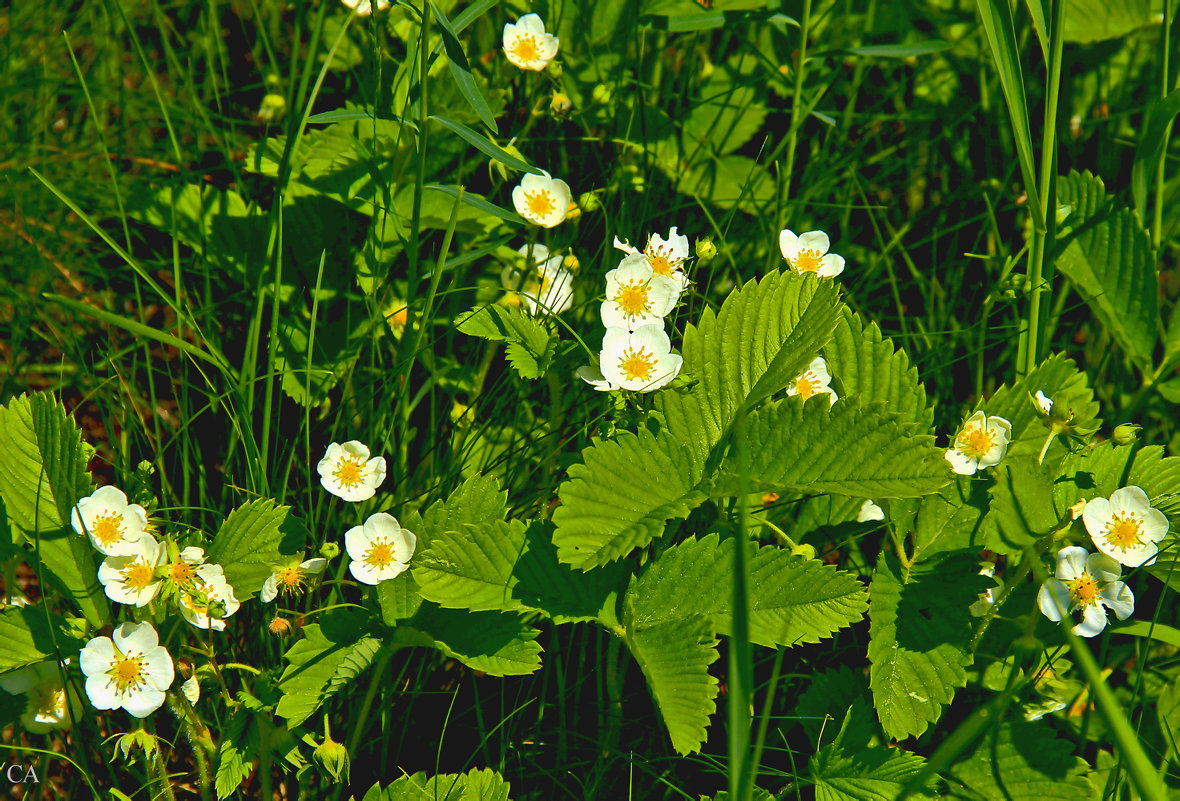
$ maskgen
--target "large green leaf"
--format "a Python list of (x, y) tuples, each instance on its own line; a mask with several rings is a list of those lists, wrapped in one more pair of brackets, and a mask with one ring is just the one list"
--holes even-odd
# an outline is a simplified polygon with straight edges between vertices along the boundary
[(885, 402), (887, 410), (904, 415), (918, 424), (921, 433), (928, 433), (933, 425), (933, 409), (927, 405), (926, 392), (904, 350), (895, 349), (891, 340), (883, 336), (876, 323), (867, 322), (859, 315), (844, 306), (830, 342), (824, 347), (824, 355), (836, 383), (843, 391), (842, 397), (859, 398), (864, 405), (874, 401)]
[(366, 633), (364, 616), (353, 609), (324, 614), (320, 622), (304, 627), (304, 637), (295, 643), (284, 656), (288, 664), (280, 679), (279, 687), (283, 694), (275, 710), (276, 714), (287, 719), (290, 727), (300, 723), (313, 713), (325, 700), (355, 680), (370, 664), (382, 645), (381, 640)]
[(466, 774), (447, 774), (428, 777), (423, 772), (401, 777), (384, 788), (377, 784), (373, 785), (361, 801), (509, 801), (510, 784), (492, 769), (474, 769)]
[(231, 713), (221, 732), (219, 751), (215, 781), (215, 790), (219, 799), (227, 798), (234, 794), (243, 781), (253, 772), (255, 755), (259, 749), (257, 729), (253, 724), (254, 712), (244, 709), (238, 709)]
[(706, 154), (711, 150), (719, 156), (734, 152), (756, 135), (761, 128), (767, 113), (765, 106), (758, 102), (758, 92), (751, 84), (754, 80), (752, 76), (731, 75), (725, 67), (718, 67), (701, 88), (701, 101), (694, 104), (683, 128), (683, 139), (690, 158), (701, 159), (700, 147), (706, 146)]
[(991, 498), (985, 542), (989, 550), (1010, 555), (1019, 554), (1057, 526), (1059, 519), (1054, 510), (1053, 495), (1053, 475), (1046, 465), (1038, 465), (1034, 457), (1027, 455), (1008, 458), (992, 469), (994, 481), (990, 489)]
[(460, 315), (455, 322), (456, 328), (463, 333), (494, 341), (502, 341), (507, 343), (506, 351), (509, 362), (523, 378), (536, 379), (545, 374), (554, 357), (558, 340), (555, 334), (540, 322), (527, 314), (520, 308), (511, 308), (490, 304)]
[(432, 647), (470, 667), (495, 676), (528, 675), (540, 667), (541, 646), (535, 641), (539, 631), (526, 624), (518, 615), (493, 612), (470, 612), (463, 610), (442, 609), (430, 603), (425, 603), (414, 616), (394, 630), (391, 641), (395, 645)]
[(1064, 35), (1065, 41), (1083, 44), (1119, 38), (1138, 29), (1159, 23), (1150, 0), (1066, 0)]
[[(854, 576), (814, 559), (808, 559), (773, 546), (757, 548), (749, 542), (749, 635), (752, 642), (770, 647), (816, 642), (862, 619), (867, 603), (864, 587)], [(663, 552), (630, 586), (624, 598), (631, 624), (638, 628), (659, 626), (689, 615), (704, 615), (713, 622), (713, 633), (729, 634), (732, 627), (732, 574), (734, 539), (712, 534), (699, 539), (693, 537)]]
[(921, 757), (898, 749), (882, 747), (846, 746), (844, 741), (845, 731), (854, 715), (851, 708), (846, 714), (840, 733), (835, 742), (823, 748), (811, 758), (810, 765), (817, 801), (844, 801), (848, 799), (878, 799), (882, 801), (897, 798), (909, 781), (921, 771), (926, 761)]
[(956, 797), (972, 799), (1007, 799), (1011, 801), (1091, 798), (1095, 795), (1086, 778), (1088, 767), (1082, 759), (1072, 755), (1073, 746), (1067, 741), (1055, 736), (1052, 728), (1043, 723), (1028, 723), (1015, 718), (994, 728), (950, 768), (943, 771), (944, 778), (951, 783)]
[(627, 645), (641, 668), (670, 735), (673, 747), (680, 755), (697, 751), (705, 740), (708, 723), (715, 709), (715, 698), (718, 692), (717, 679), (708, 673), (708, 666), (718, 658), (712, 620), (703, 615), (688, 615), (679, 619), (644, 628), (627, 628)]
[(1057, 203), (1071, 205), (1073, 209), (1060, 229), (1056, 264), (1058, 269), (1073, 282), (1104, 326), (1133, 362), (1145, 372), (1151, 372), (1158, 322), (1158, 283), (1149, 236), (1132, 211), (1113, 197), (1108, 197), (1101, 179), (1089, 173), (1072, 172), (1057, 182)]
[(277, 505), (273, 500), (263, 499), (248, 502), (233, 510), (219, 528), (206, 555), (207, 561), (220, 564), (239, 602), (253, 597), (278, 565), (310, 544), (310, 535), (301, 521), (292, 514), (289, 507)]
[(0, 673), (25, 667), (50, 659), (64, 659), (75, 656), (85, 643), (76, 637), (60, 615), (47, 611), (44, 604), (24, 607), (8, 606), (0, 613)]
[(879, 718), (887, 734), (896, 739), (919, 735), (941, 715), (942, 708), (952, 700), (956, 689), (966, 683), (966, 667), (972, 663), (970, 644), (972, 633), (968, 608), (985, 586), (978, 576), (974, 552), (919, 562), (905, 570), (895, 555), (886, 549), (878, 560), (870, 586), (870, 684)]
[[(1010, 387), (1003, 384), (983, 405), (986, 414), (1007, 419), (1012, 427), (1012, 440), (1007, 454), (1038, 454), (1049, 432), (1034, 399), (1039, 390), (1056, 405), (1073, 413), (1072, 423), (1079, 434), (1092, 433), (1098, 426), (1099, 404), (1095, 401), (1085, 375), (1064, 353), (1058, 353), (1047, 358), (1030, 373)], [(1045, 457), (1051, 461), (1065, 453), (1065, 443), (1055, 442)]]
[(775, 402), (753, 412), (736, 436), (745, 437), (748, 462), (743, 478), (738, 455), (732, 449), (720, 466), (720, 479), (715, 492), (732, 495), (742, 491), (805, 491), (835, 493), (870, 498), (915, 497), (933, 492), (951, 482), (952, 474), (942, 449), (935, 447), (933, 435), (913, 433), (915, 426), (905, 418), (887, 411), (882, 403), (863, 407), (858, 399), (843, 399), (830, 407), (825, 395), (817, 395), (805, 402), (796, 396)]
[(0, 492), (11, 522), (37, 545), (39, 556), (56, 588), (74, 601), (92, 625), (100, 627), (110, 619), (109, 603), (98, 581), (94, 553), (86, 539), (75, 535), (70, 525), (71, 512), (76, 502), (94, 489), (86, 467), (92, 452), (58, 400), (51, 395), (38, 393), (12, 399), (0, 409)]

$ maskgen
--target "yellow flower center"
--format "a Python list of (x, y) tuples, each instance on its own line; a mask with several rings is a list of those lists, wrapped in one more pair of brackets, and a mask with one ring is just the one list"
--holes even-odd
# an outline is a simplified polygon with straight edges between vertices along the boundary
[(957, 439), (957, 447), (967, 458), (980, 459), (987, 455), (995, 443), (995, 434), (986, 428), (973, 426), (961, 432)]
[(1141, 544), (1140, 540), (1141, 526), (1140, 522), (1134, 514), (1126, 513), (1122, 515), (1115, 514), (1112, 519), (1106, 523), (1105, 528), (1107, 541), (1112, 545), (1122, 550), (1137, 547)]
[(547, 190), (537, 190), (537, 191), (525, 193), (526, 202), (526, 206), (530, 214), (539, 217), (544, 217), (553, 212), (556, 208), (556, 203), (551, 193)]
[(359, 484), (364, 476), (364, 467), (359, 457), (351, 456), (346, 456), (339, 462), (333, 475), (341, 485), (347, 488), (353, 487)]
[(616, 303), (623, 313), (629, 316), (639, 316), (649, 311), (650, 305), (650, 288), (646, 282), (634, 282), (620, 285), (618, 293), (615, 298)]
[(154, 567), (144, 562), (135, 561), (124, 570), (124, 576), (123, 581), (125, 585), (140, 591), (146, 589), (152, 582), (154, 578)]
[(796, 389), (800, 397), (805, 401), (813, 395), (820, 391), (820, 382), (813, 376), (809, 373), (802, 375), (797, 381)]
[(97, 541), (103, 545), (110, 545), (123, 538), (123, 516), (117, 512), (111, 511), (95, 518), (88, 528)]
[(802, 249), (798, 254), (795, 260), (794, 265), (797, 270), (804, 273), (812, 272), (813, 273), (818, 271), (822, 265), (822, 260), (823, 254), (815, 249)]
[(124, 692), (130, 689), (137, 689), (146, 683), (145, 670), (143, 664), (143, 655), (124, 655), (122, 659), (117, 659), (111, 663), (111, 667), (108, 673), (115, 682), (119, 692)]
[(386, 315), (387, 323), (396, 334), (404, 331), (408, 320), (408, 307), (403, 305)]
[(302, 588), (304, 579), (302, 570), (298, 567), (290, 567), (278, 572), (278, 577), (277, 582), (281, 591), (285, 593), (292, 594), (299, 592)]
[(643, 347), (636, 348), (630, 347), (624, 351), (619, 361), (620, 368), (629, 380), (649, 381), (653, 376), (656, 365), (656, 360), (653, 354)]
[(40, 723), (55, 723), (65, 718), (66, 714), (66, 697), (64, 688), (51, 685), (39, 685), (28, 692), (29, 697), (27, 710), (32, 712), (34, 720)]
[(170, 564), (169, 569), (169, 578), (177, 584), (186, 584), (192, 581), (195, 575), (194, 567), (186, 562), (179, 560)]
[(681, 260), (672, 258), (671, 251), (669, 248), (660, 247), (650, 248), (645, 255), (654, 273), (661, 276), (671, 277), (678, 268)]
[(519, 60), (525, 62), (533, 61), (539, 59), (540, 49), (538, 43), (534, 36), (530, 34), (524, 34), (518, 36), (510, 47), (511, 52)]
[(364, 557), (364, 562), (373, 567), (380, 569), (384, 568), (391, 564), (394, 560), (394, 550), (390, 541), (384, 539), (380, 539), (371, 543), (369, 548)]
[(1083, 573), (1069, 583), (1071, 599), (1082, 608), (1096, 604), (1099, 598), (1099, 588), (1097, 583), (1089, 573)]

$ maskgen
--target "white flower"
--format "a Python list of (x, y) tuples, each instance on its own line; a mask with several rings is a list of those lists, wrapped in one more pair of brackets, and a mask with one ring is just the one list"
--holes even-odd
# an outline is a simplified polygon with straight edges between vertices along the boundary
[(216, 564), (203, 564), (194, 568), (195, 576), (192, 588), (181, 592), (179, 606), (182, 614), (192, 625), (203, 629), (224, 630), (226, 626), (224, 619), (233, 615), (240, 607), (240, 603), (234, 595), (232, 586), (226, 581), (223, 568)]
[[(54, 662), (43, 662), (0, 676), (0, 686), (13, 695), (23, 694), (27, 696), (21, 718), (22, 725), (30, 733), (44, 733), (58, 729), (68, 729), (73, 719), (67, 709), (67, 691), (62, 682), (62, 666)], [(77, 696), (71, 692), (69, 697), (74, 701), (73, 707), (76, 718), (79, 712)]]
[(1045, 396), (1042, 391), (1038, 390), (1036, 393), (1035, 398), (1036, 403), (1040, 410), (1046, 415), (1050, 414), (1053, 404), (1052, 399)]
[(308, 582), (309, 577), (315, 577), (324, 571), (327, 565), (327, 560), (323, 558), (313, 558), (296, 564), (292, 564), (277, 570), (266, 579), (260, 593), (260, 598), (265, 604), (274, 600), (280, 592), (293, 595), (302, 591), (303, 586)]
[[(355, 12), (357, 16), (364, 17), (370, 16), (373, 12), (373, 8), (371, 0), (340, 0), (344, 5)], [(391, 0), (376, 0), (376, 7), (378, 11), (384, 11), (389, 8)]]
[(857, 518), (857, 522), (883, 521), (885, 518), (884, 513), (880, 506), (871, 500), (865, 500), (859, 510)]
[(106, 555), (126, 555), (136, 553), (136, 544), (148, 527), (145, 508), (137, 504), (129, 504), (127, 497), (121, 490), (109, 485), (100, 488), (89, 496), (78, 501), (71, 514), (71, 526), (80, 535), (87, 535), (96, 549)]
[[(688, 284), (688, 279), (684, 271), (684, 265), (690, 254), (690, 247), (688, 237), (677, 233), (677, 226), (672, 226), (666, 240), (658, 234), (651, 234), (643, 254), (655, 274), (671, 278), (678, 294), (682, 294)], [(615, 237), (613, 243), (615, 248), (629, 254), (640, 254), (638, 250), (629, 244)]]
[(955, 473), (962, 475), (972, 475), (980, 470), (996, 465), (1003, 457), (1011, 437), (1011, 425), (1007, 420), (994, 416), (989, 418), (980, 409), (968, 418), (952, 442), (952, 447), (946, 451), (945, 456)]
[(613, 384), (604, 377), (600, 369), (592, 365), (583, 365), (576, 370), (576, 375), (584, 381), (594, 387), (595, 391), (614, 391), (622, 388)]
[(663, 319), (674, 307), (679, 295), (674, 281), (669, 277), (656, 275), (647, 259), (641, 253), (626, 256), (619, 266), (606, 274), (606, 298), (601, 307), (601, 316), (604, 326), (609, 329), (616, 328), (632, 331), (649, 324), (662, 324)]
[(162, 584), (162, 577), (157, 575), (157, 569), (164, 564), (166, 557), (166, 546), (156, 541), (150, 534), (145, 533), (137, 544), (137, 553), (106, 557), (98, 569), (98, 579), (103, 584), (106, 596), (119, 603), (143, 607), (154, 599)]
[(983, 562), (978, 574), (992, 579), (993, 586), (978, 595), (977, 600), (970, 605), (969, 611), (972, 616), (979, 617), (985, 615), (990, 608), (995, 602), (994, 591), (1000, 584), (994, 580), (995, 574), (995, 564), (991, 562)]
[(839, 397), (829, 386), (831, 379), (825, 360), (821, 357), (816, 357), (804, 372), (792, 380), (785, 391), (791, 396), (798, 395), (805, 401), (814, 395), (824, 393), (829, 396), (829, 404), (833, 405)]
[[(521, 246), (518, 252), (525, 258), (529, 272), (520, 290), (520, 294), (530, 314), (562, 313), (572, 307), (573, 297), (573, 274), (563, 267), (563, 257), (559, 255), (550, 256), (548, 248), (540, 244)], [(519, 284), (519, 276), (513, 271), (508, 271), (513, 285)]]
[(812, 231), (797, 235), (788, 229), (784, 229), (780, 234), (779, 241), (781, 253), (792, 269), (801, 274), (813, 273), (821, 277), (835, 277), (843, 272), (845, 265), (844, 257), (828, 252), (831, 243), (828, 236), (824, 231)]
[(530, 173), (523, 176), (520, 184), (513, 189), (512, 198), (516, 211), (528, 221), (543, 227), (552, 228), (564, 221), (572, 198), (571, 189), (565, 181), (551, 178), (547, 171), (539, 175)]
[(367, 446), (355, 440), (341, 444), (333, 442), (329, 446), (324, 457), (317, 466), (322, 486), (331, 493), (347, 501), (356, 502), (367, 500), (374, 496), (377, 488), (384, 480), (386, 473), (386, 463), (383, 457), (370, 458), (370, 452)]
[(1117, 490), (1108, 498), (1094, 498), (1087, 502), (1082, 513), (1083, 521), (1097, 549), (1121, 564), (1131, 567), (1154, 563), (1160, 542), (1168, 532), (1170, 522), (1162, 512), (1152, 507), (1145, 491), (1136, 486), (1128, 486)]
[(503, 35), (503, 50), (510, 63), (523, 70), (539, 71), (544, 69), (557, 53), (559, 45), (558, 37), (546, 32), (542, 19), (535, 12), (520, 17), (517, 22), (505, 24)]
[(1109, 607), (1120, 620), (1126, 619), (1134, 610), (1134, 597), (1130, 589), (1119, 580), (1121, 572), (1119, 564), (1109, 556), (1100, 553), (1090, 554), (1082, 547), (1072, 546), (1061, 549), (1057, 554), (1056, 577), (1045, 582), (1038, 593), (1038, 606), (1049, 620), (1060, 621), (1064, 615), (1081, 609), (1083, 620), (1072, 630), (1081, 637), (1092, 637), (1101, 632), (1107, 624), (1107, 614), (1103, 606)]
[(165, 571), (166, 580), (177, 589), (184, 590), (193, 587), (197, 577), (196, 568), (204, 564), (204, 552), (202, 548), (194, 546), (189, 546), (180, 551), (176, 558), (167, 565)]
[(382, 581), (394, 578), (406, 570), (416, 546), (416, 535), (401, 527), (396, 518), (386, 513), (376, 513), (368, 518), (363, 525), (351, 528), (345, 534), (346, 550), (351, 559), (349, 567), (351, 573), (359, 581), (366, 584), (375, 585)]
[(125, 709), (135, 717), (144, 718), (160, 707), (165, 701), (165, 692), (171, 685), (175, 674), (172, 660), (166, 649), (159, 645), (156, 630), (148, 623), (128, 623), (122, 624), (113, 631), (112, 638), (98, 637), (90, 640), (80, 653), (80, 666), (86, 677), (86, 692), (95, 708), (102, 710)]
[(659, 325), (644, 325), (632, 332), (619, 328), (609, 328), (605, 333), (600, 359), (601, 372), (606, 382), (612, 387), (649, 393), (667, 384), (678, 374), (683, 364), (683, 357), (670, 352), (671, 345), (668, 336)]

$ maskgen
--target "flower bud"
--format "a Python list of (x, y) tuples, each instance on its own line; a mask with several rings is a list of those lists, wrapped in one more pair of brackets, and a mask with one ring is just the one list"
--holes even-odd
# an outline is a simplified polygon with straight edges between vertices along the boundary
[(717, 255), (718, 250), (711, 237), (699, 237), (696, 243), (695, 252), (698, 265), (706, 265), (714, 259)]
[(802, 543), (792, 548), (791, 553), (793, 555), (801, 555), (808, 559), (815, 559), (817, 554), (813, 545)]
[(550, 104), (550, 112), (556, 118), (564, 118), (572, 111), (572, 103), (569, 97), (563, 93), (557, 92), (552, 97)]
[(340, 782), (342, 773), (346, 782), (350, 779), (350, 760), (348, 752), (345, 746), (333, 740), (329, 733), (325, 731), (324, 742), (313, 751), (313, 757), (323, 770), (330, 774), (336, 782)]
[(565, 220), (571, 222), (577, 221), (582, 216), (582, 210), (575, 201), (571, 200), (567, 209)]
[(326, 541), (321, 546), (319, 550), (320, 555), (329, 560), (336, 558), (340, 553), (340, 549), (339, 545), (331, 541)]
[(124, 759), (129, 761), (133, 750), (139, 748), (144, 751), (145, 757), (149, 759), (156, 754), (158, 747), (157, 738), (141, 728), (135, 731), (119, 735), (116, 744), (116, 751), (122, 753)]
[(604, 84), (597, 84), (592, 91), (592, 100), (598, 104), (608, 104), (612, 98), (612, 91), (608, 85)]
[(287, 108), (286, 99), (281, 95), (268, 92), (264, 97), (258, 110), (255, 115), (255, 120), (262, 125), (268, 125), (279, 122), (285, 115)]
[(1141, 426), (1131, 423), (1125, 423), (1116, 427), (1113, 432), (1111, 438), (1115, 444), (1121, 446), (1130, 445), (1138, 441), (1140, 434)]
[(563, 73), (561, 62), (555, 59), (547, 64), (544, 71), (547, 75), (556, 80), (560, 80)]

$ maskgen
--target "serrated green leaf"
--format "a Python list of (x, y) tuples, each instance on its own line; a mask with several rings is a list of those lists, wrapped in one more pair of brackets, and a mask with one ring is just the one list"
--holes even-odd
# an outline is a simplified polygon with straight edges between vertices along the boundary
[(855, 712), (848, 709), (837, 741), (821, 749), (810, 761), (811, 772), (815, 785), (815, 798), (819, 801), (843, 801), (850, 799), (889, 801), (900, 796), (902, 790), (923, 768), (925, 761), (922, 757), (899, 750), (880, 746), (872, 747), (846, 747), (844, 735)]
[(973, 661), (969, 646), (972, 634), (968, 608), (983, 588), (974, 552), (916, 563), (906, 572), (894, 554), (886, 550), (878, 560), (870, 586), (870, 683), (879, 719), (890, 738), (901, 739), (922, 734), (952, 700), (956, 689), (966, 684), (966, 667)]
[(1085, 777), (1088, 767), (1083, 760), (1072, 755), (1073, 746), (1067, 741), (1055, 736), (1052, 728), (1044, 723), (1030, 723), (1015, 718), (994, 728), (952, 766), (943, 771), (944, 778), (951, 783), (957, 796), (973, 799), (1005, 798), (1014, 801), (1039, 801), (1092, 798), (1093, 794)]
[(1057, 526), (1060, 520), (1054, 510), (1053, 493), (1053, 476), (1047, 466), (1037, 464), (1035, 458), (1030, 455), (1008, 458), (991, 470), (994, 480), (990, 488), (991, 499), (984, 545), (990, 550), (1009, 555), (1020, 554)]
[(91, 493), (93, 486), (86, 468), (92, 449), (82, 441), (81, 435), (58, 400), (49, 394), (19, 395), (0, 408), (0, 488), (8, 518), (37, 548), (42, 563), (50, 574), (49, 578), (60, 591), (75, 602), (92, 625), (102, 627), (110, 618), (109, 603), (98, 581), (94, 553), (87, 540), (74, 534), (70, 522), (72, 509), (79, 499)]
[(241, 784), (253, 771), (255, 754), (259, 747), (256, 729), (253, 724), (253, 713), (241, 709), (233, 711), (221, 732), (218, 761), (215, 779), (215, 789), (219, 800), (233, 795)]
[[(770, 647), (816, 642), (863, 618), (867, 602), (864, 586), (851, 574), (772, 546), (757, 548), (749, 543), (749, 635), (751, 642)], [(689, 615), (704, 615), (714, 623), (712, 633), (730, 634), (732, 624), (732, 573), (734, 540), (713, 534), (700, 538), (690, 538), (660, 554), (630, 585), (624, 599), (631, 625), (640, 628), (659, 626)]]
[(369, 666), (382, 646), (381, 640), (365, 633), (366, 617), (353, 610), (332, 612), (320, 618), (322, 622), (304, 627), (304, 636), (283, 655), (288, 664), (278, 683), (283, 695), (275, 710), (275, 714), (288, 719), (288, 727), (298, 725), (309, 716), (328, 698), (347, 685)]
[(383, 789), (376, 783), (364, 796), (363, 801), (509, 801), (510, 784), (492, 769), (474, 769), (466, 774), (447, 774), (428, 777), (423, 773), (416, 773), (396, 780)]
[(75, 656), (85, 643), (75, 637), (64, 619), (60, 615), (48, 611), (43, 604), (31, 606), (7, 606), (0, 613), (0, 673), (27, 667), (50, 659), (61, 660)]
[(410, 571), (406, 571), (394, 578), (379, 582), (374, 589), (384, 624), (393, 628), (402, 620), (412, 618), (421, 606), (423, 599)]
[(1147, 373), (1151, 373), (1158, 322), (1158, 280), (1149, 236), (1131, 210), (1107, 194), (1101, 179), (1091, 174), (1072, 172), (1057, 181), (1057, 202), (1072, 206), (1072, 211), (1059, 232), (1056, 264), (1061, 273), (1071, 280), (1104, 326), (1134, 364)]
[(876, 323), (866, 322), (860, 315), (844, 307), (829, 342), (823, 350), (830, 372), (842, 390), (841, 397), (857, 398), (864, 404), (876, 401), (885, 402), (887, 410), (904, 415), (918, 424), (920, 433), (929, 433), (933, 424), (933, 409), (928, 406), (924, 387), (904, 350), (894, 348), (892, 340), (884, 337)]
[(871, 498), (915, 497), (933, 492), (950, 483), (953, 474), (933, 436), (914, 433), (914, 424), (886, 410), (883, 404), (861, 405), (858, 399), (842, 399), (830, 407), (826, 395), (818, 395), (805, 402), (798, 396), (774, 402), (752, 413), (738, 436), (747, 438), (747, 472), (743, 478), (736, 453), (731, 450), (721, 465), (716, 492), (735, 495), (739, 490), (825, 492)]
[[(1002, 385), (982, 407), (988, 416), (998, 416), (1008, 420), (1012, 427), (1012, 442), (1007, 450), (1009, 455), (1038, 454), (1050, 429), (1042, 420), (1034, 399), (1038, 390), (1073, 414), (1072, 424), (1083, 434), (1097, 429), (1099, 405), (1094, 398), (1085, 376), (1065, 354), (1059, 353), (1048, 357), (1030, 373), (1012, 386)], [(1066, 451), (1062, 442), (1055, 442), (1045, 457), (1051, 461)]]
[(518, 615), (493, 612), (470, 612), (459, 610), (443, 609), (425, 602), (413, 618), (402, 623), (393, 633), (391, 642), (396, 645), (420, 646), (434, 648), (472, 668), (495, 676), (526, 675), (536, 671), (540, 666), (541, 646), (535, 642), (538, 630), (524, 623)]
[(690, 615), (680, 619), (637, 630), (628, 629), (626, 638), (629, 649), (643, 671), (654, 699), (669, 732), (674, 750), (683, 755), (699, 750), (705, 739), (708, 723), (716, 708), (714, 700), (718, 691), (717, 679), (708, 673), (708, 666), (718, 658), (712, 620), (702, 615)]
[(913, 518), (905, 521), (894, 519), (895, 505), (890, 505), (890, 520), (895, 522), (898, 537), (911, 535), (913, 560), (918, 561), (957, 551), (983, 549), (982, 526), (984, 515), (988, 508), (988, 498), (985, 483), (968, 478), (958, 478), (938, 493), (923, 497), (916, 505)]
[[(866, 748), (879, 732), (872, 710), (867, 678), (860, 669), (854, 672), (848, 665), (833, 669), (814, 673), (794, 708), (793, 717), (806, 732), (808, 740), (817, 747), (835, 742), (838, 736), (845, 749)], [(845, 721), (838, 728), (836, 721)]]
[(516, 371), (524, 378), (535, 379), (542, 377), (548, 369), (556, 352), (557, 338), (548, 328), (519, 308), (508, 308), (494, 304), (490, 304), (462, 314), (455, 321), (456, 328), (463, 333), (494, 341), (506, 342), (508, 359)]
[(263, 499), (248, 502), (233, 510), (219, 528), (206, 554), (206, 561), (219, 564), (223, 567), (227, 582), (233, 587), (235, 596), (241, 602), (254, 596), (277, 566), (310, 544), (310, 535), (303, 523), (292, 514), (289, 507), (277, 505), (273, 500)]

